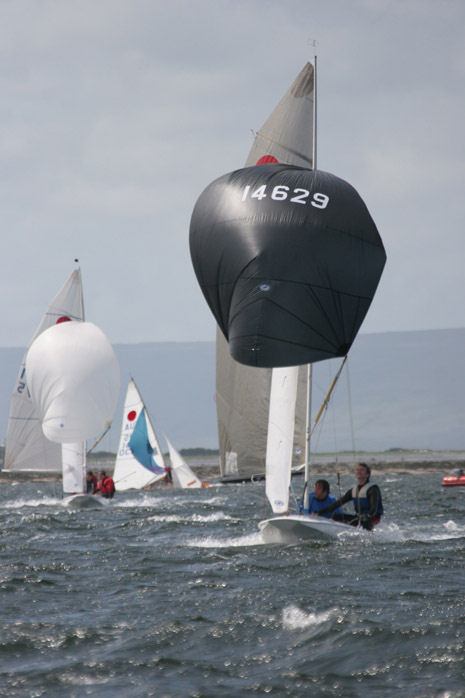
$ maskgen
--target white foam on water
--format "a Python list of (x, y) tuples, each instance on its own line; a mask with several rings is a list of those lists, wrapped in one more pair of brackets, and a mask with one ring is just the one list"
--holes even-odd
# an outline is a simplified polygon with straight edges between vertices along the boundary
[(173, 496), (172, 491), (164, 495), (157, 495), (153, 493), (133, 491), (131, 498), (121, 498), (125, 496), (117, 493), (112, 501), (112, 503), (122, 508), (130, 508), (155, 507), (173, 509), (177, 505), (185, 506), (186, 502), (190, 504), (213, 505), (224, 505), (226, 498), (217, 496), (207, 499), (200, 498), (192, 496), (192, 491), (182, 490), (179, 493)]
[(157, 506), (162, 508), (167, 506), (167, 499), (162, 497), (151, 495), (145, 493), (136, 498), (126, 499), (120, 499), (117, 493), (111, 503), (121, 508), (125, 508), (129, 509), (151, 507)]
[(62, 498), (43, 497), (42, 498), (24, 499), (20, 499), (12, 501), (8, 500), (0, 503), (0, 508), (9, 509), (20, 509), (26, 507), (60, 506), (62, 502)]
[(193, 495), (190, 495), (188, 501), (193, 503), (197, 503), (211, 505), (223, 505), (227, 501), (227, 497), (223, 496), (215, 496), (208, 499), (201, 498), (197, 498)]
[(147, 520), (153, 522), (165, 522), (169, 523), (186, 522), (203, 523), (214, 522), (224, 520), (233, 520), (232, 517), (221, 512), (212, 513), (204, 515), (200, 514), (186, 515), (182, 515), (158, 514), (150, 516)]
[(298, 630), (321, 625), (340, 616), (339, 610), (335, 608), (315, 613), (316, 612), (305, 612), (295, 605), (291, 604), (283, 609), (282, 614), (282, 623), (284, 628), (288, 630)]
[(417, 535), (412, 536), (413, 539), (422, 542), (448, 540), (457, 539), (465, 537), (465, 524), (457, 524), (455, 521), (450, 520), (446, 522), (430, 526), (425, 530), (419, 531)]
[(211, 548), (249, 547), (250, 546), (265, 545), (259, 530), (256, 533), (248, 534), (242, 536), (226, 538), (211, 537), (207, 537), (195, 539), (191, 539), (187, 544), (188, 547)]
[(386, 542), (405, 542), (409, 541), (426, 542), (432, 542), (446, 540), (459, 539), (465, 537), (465, 524), (458, 524), (451, 520), (444, 522), (434, 522), (428, 521), (424, 524), (408, 524), (400, 526), (394, 523), (386, 524), (382, 524), (376, 527), (373, 537), (373, 541)]

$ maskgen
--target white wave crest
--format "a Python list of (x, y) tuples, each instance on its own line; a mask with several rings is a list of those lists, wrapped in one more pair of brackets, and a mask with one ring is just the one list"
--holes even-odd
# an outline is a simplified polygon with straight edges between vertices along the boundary
[(150, 507), (167, 508), (171, 509), (176, 505), (181, 506), (185, 506), (186, 502), (190, 504), (211, 505), (224, 505), (226, 498), (222, 497), (214, 497), (207, 499), (195, 498), (192, 495), (192, 490), (181, 490), (179, 494), (174, 495), (170, 492), (160, 496), (154, 493), (142, 492), (133, 492), (129, 495), (125, 494), (117, 494), (113, 500), (112, 504), (122, 508), (137, 508)]
[(112, 501), (112, 505), (115, 505), (121, 508), (125, 508), (129, 509), (134, 508), (150, 507), (157, 506), (162, 508), (166, 507), (167, 503), (166, 499), (162, 497), (157, 497), (153, 495), (144, 494), (139, 497), (128, 499), (120, 499), (117, 494)]
[(174, 515), (165, 514), (167, 515), (159, 514), (153, 515), (148, 518), (148, 521), (155, 522), (175, 523), (184, 522), (205, 523), (226, 520), (231, 520), (233, 518), (221, 512), (217, 512), (205, 515), (199, 514), (194, 514), (190, 516)]
[(456, 539), (465, 537), (465, 524), (457, 523), (452, 520), (444, 522), (430, 522), (398, 525), (393, 523), (377, 526), (374, 533), (373, 540), (390, 543), (395, 542), (417, 541), (418, 542), (432, 542), (446, 540)]
[(61, 498), (43, 497), (44, 498), (24, 499), (20, 499), (12, 501), (10, 500), (1, 503), (0, 508), (11, 509), (20, 509), (26, 507), (32, 507), (55, 506), (61, 505), (62, 500)]
[(209, 548), (219, 548), (242, 547), (254, 546), (259, 545), (263, 545), (264, 543), (260, 532), (255, 532), (257, 533), (248, 534), (234, 538), (226, 538), (210, 537), (194, 539), (190, 540), (187, 545), (190, 547)]
[(282, 622), (284, 629), (293, 630), (305, 629), (311, 627), (318, 626), (331, 620), (338, 617), (339, 611), (335, 608), (317, 613), (313, 612), (306, 612), (302, 610), (295, 605), (289, 605), (282, 610)]

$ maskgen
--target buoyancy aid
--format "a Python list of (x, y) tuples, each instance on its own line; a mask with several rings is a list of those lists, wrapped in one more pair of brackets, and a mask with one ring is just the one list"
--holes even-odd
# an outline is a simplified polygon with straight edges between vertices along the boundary
[[(320, 511), (336, 501), (336, 499), (333, 495), (329, 494), (327, 496), (324, 500), (318, 500), (314, 495), (310, 493), (309, 500), (308, 510), (305, 511), (305, 513), (315, 513)], [(332, 516), (332, 513), (342, 513), (341, 507), (338, 507), (335, 512), (323, 514), (323, 516), (330, 517)]]
[(115, 491), (115, 487), (113, 479), (107, 476), (101, 483), (101, 489), (102, 495), (108, 498), (112, 498), (114, 494)]
[[(352, 489), (352, 497), (354, 505), (355, 513), (361, 515), (369, 513), (370, 503), (367, 494), (369, 489), (376, 484), (368, 481), (360, 488), (356, 484)], [(377, 511), (372, 515), (375, 517), (379, 517), (384, 513), (383, 508), (381, 493), (378, 486), (378, 492), (379, 494)]]

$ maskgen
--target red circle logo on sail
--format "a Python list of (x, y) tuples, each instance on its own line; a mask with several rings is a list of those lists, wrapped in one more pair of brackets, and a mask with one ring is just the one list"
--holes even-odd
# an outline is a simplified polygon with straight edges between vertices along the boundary
[(136, 411), (132, 410), (128, 413), (127, 417), (128, 421), (134, 421), (134, 420), (136, 417)]
[(257, 165), (267, 164), (274, 163), (278, 163), (278, 161), (274, 156), (270, 155), (265, 155), (261, 157), (260, 157), (256, 164)]
[(65, 322), (71, 321), (71, 318), (67, 316), (62, 316), (57, 319), (56, 324), (59, 324)]

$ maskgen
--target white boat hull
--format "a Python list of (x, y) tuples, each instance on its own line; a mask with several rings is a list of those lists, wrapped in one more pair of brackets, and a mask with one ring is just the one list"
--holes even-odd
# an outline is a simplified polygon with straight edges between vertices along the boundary
[(110, 500), (100, 496), (89, 494), (75, 494), (63, 498), (62, 502), (64, 506), (75, 509), (96, 508), (109, 505)]
[(264, 539), (268, 543), (286, 543), (307, 540), (335, 540), (342, 536), (351, 535), (365, 535), (367, 532), (363, 529), (346, 524), (327, 518), (315, 516), (297, 515), (278, 516), (267, 520), (260, 521), (258, 525)]

